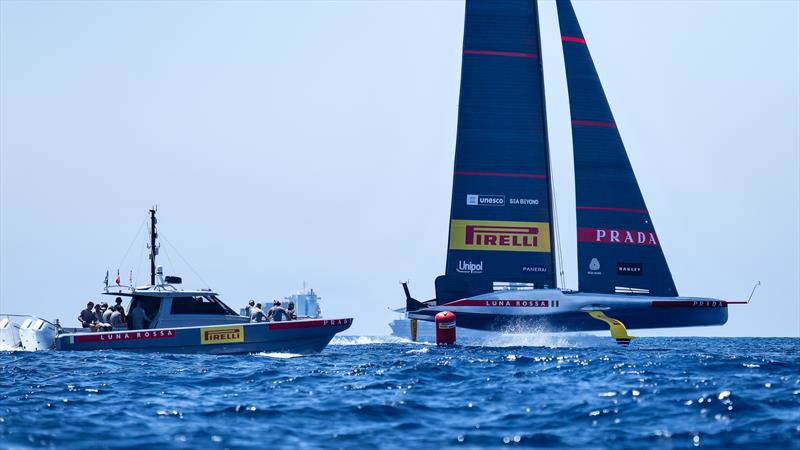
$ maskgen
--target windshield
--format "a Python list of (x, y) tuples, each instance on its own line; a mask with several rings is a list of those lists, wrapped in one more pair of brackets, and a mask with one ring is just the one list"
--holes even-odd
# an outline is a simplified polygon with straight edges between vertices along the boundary
[(216, 315), (236, 315), (233, 311), (212, 295), (206, 296), (195, 296), (173, 297), (170, 312), (172, 314)]

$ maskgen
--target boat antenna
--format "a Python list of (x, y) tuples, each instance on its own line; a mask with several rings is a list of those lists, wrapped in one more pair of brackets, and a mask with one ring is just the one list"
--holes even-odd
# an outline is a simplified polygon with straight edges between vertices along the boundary
[(158, 237), (156, 227), (157, 222), (156, 215), (157, 207), (155, 206), (149, 210), (150, 216), (150, 242), (148, 246), (150, 250), (150, 279), (152, 287), (156, 285), (156, 255), (158, 254), (157, 237)]

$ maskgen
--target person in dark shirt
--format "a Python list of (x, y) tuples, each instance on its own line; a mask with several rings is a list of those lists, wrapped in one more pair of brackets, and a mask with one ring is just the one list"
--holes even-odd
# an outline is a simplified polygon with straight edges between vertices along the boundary
[(151, 321), (151, 318), (147, 314), (141, 304), (142, 303), (137, 303), (131, 311), (131, 329), (145, 329), (145, 323)]
[(260, 322), (265, 320), (265, 316), (263, 312), (261, 303), (258, 303), (250, 308), (250, 322)]
[(289, 320), (297, 320), (297, 314), (296, 316), (295, 306), (294, 302), (289, 302), (287, 311), (288, 319)]
[(78, 320), (83, 328), (91, 328), (93, 323), (96, 319), (93, 311), (94, 303), (90, 300), (87, 304), (86, 308), (79, 313)]
[(277, 322), (281, 321), (288, 320), (288, 312), (281, 306), (281, 302), (278, 300), (274, 300), (273, 305), (269, 310), (267, 314), (267, 319), (271, 322)]
[(116, 309), (115, 310), (120, 312), (122, 321), (125, 322), (127, 321), (127, 317), (125, 313), (124, 308), (122, 305), (123, 301), (121, 297), (116, 297), (115, 302)]

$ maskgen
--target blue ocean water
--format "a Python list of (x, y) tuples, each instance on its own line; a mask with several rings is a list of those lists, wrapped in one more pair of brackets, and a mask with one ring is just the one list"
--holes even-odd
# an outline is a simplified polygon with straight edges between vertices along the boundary
[(471, 448), (519, 446), (547, 448), (800, 448), (800, 338), (641, 338), (628, 348), (617, 347), (609, 338), (582, 336), (497, 336), (446, 349), (389, 338), (339, 337), (320, 355), (267, 354), (234, 356), (143, 354), (117, 352), (57, 353), (0, 352), (0, 448), (405, 448)]

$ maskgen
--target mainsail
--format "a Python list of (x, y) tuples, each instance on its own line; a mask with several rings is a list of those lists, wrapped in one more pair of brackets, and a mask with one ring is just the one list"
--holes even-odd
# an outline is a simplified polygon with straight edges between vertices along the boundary
[(575, 166), (579, 283), (580, 290), (585, 292), (647, 294), (659, 296), (677, 296), (676, 289), (652, 222), (581, 30), (572, 6), (569, 0), (556, 0), (567, 78), (571, 116)]
[(537, 5), (535, 0), (466, 0), (459, 111), (446, 274), (436, 279), (437, 301), (442, 302), (492, 291), (493, 282), (529, 283), (536, 287), (555, 287), (554, 256), (552, 249), (549, 167)]

